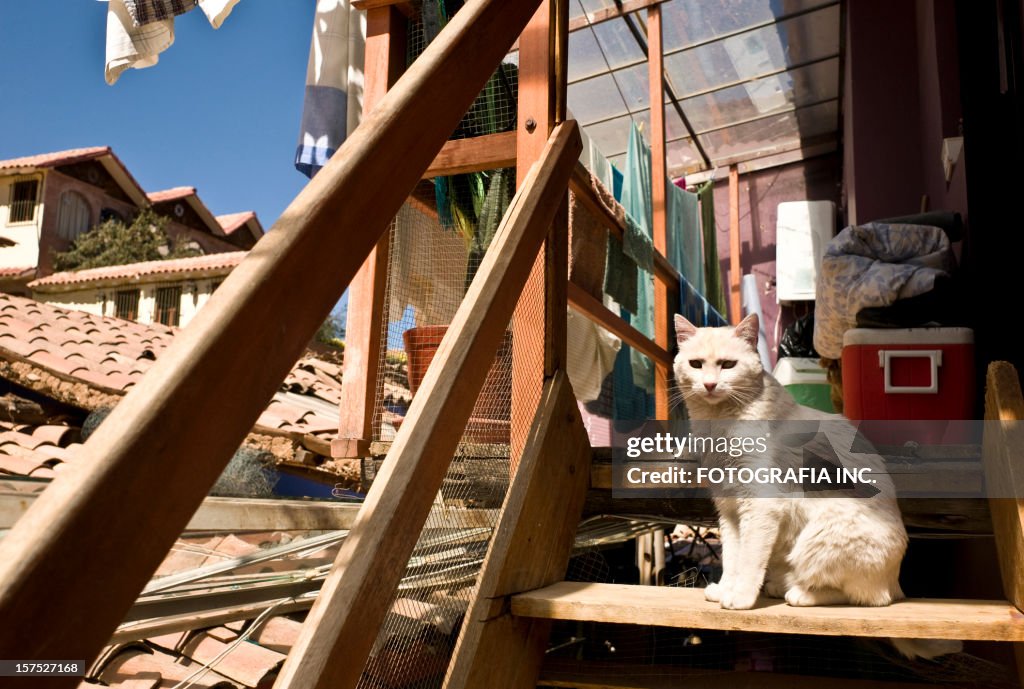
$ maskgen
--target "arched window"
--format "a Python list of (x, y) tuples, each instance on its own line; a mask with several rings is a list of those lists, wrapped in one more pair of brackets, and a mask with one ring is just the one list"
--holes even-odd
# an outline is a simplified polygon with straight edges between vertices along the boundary
[(61, 196), (58, 217), (57, 229), (59, 237), (71, 241), (75, 240), (80, 235), (89, 229), (90, 223), (90, 209), (84, 197), (79, 193), (72, 191), (65, 191)]

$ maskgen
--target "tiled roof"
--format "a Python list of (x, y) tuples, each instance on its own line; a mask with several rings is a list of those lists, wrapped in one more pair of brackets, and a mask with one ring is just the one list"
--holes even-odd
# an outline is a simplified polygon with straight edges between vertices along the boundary
[(226, 275), (243, 260), (247, 252), (237, 251), (211, 254), (187, 258), (144, 262), (82, 270), (56, 273), (29, 283), (30, 288), (45, 292), (50, 288), (101, 282), (139, 281), (148, 277), (163, 278), (161, 277), (188, 273), (193, 274)]
[(154, 192), (147, 193), (150, 202), (155, 204), (185, 198), (196, 194), (196, 187), (182, 186)]
[(252, 211), (245, 211), (245, 212), (226, 214), (215, 216), (218, 222), (224, 230), (225, 234), (230, 235), (237, 230), (242, 227), (250, 220), (256, 220), (256, 213)]
[(100, 157), (106, 155), (113, 155), (111, 147), (104, 146), (73, 149), (10, 159), (0, 161), (0, 169), (38, 168), (43, 167), (52, 167), (80, 162)]
[[(67, 404), (91, 410), (113, 404), (146, 373), (175, 337), (176, 330), (162, 325), (150, 325), (63, 309), (16, 296), (0, 294), (0, 374), (23, 386)], [(296, 364), (254, 427), (253, 433), (280, 436), (292, 450), (305, 457), (304, 448), (322, 448), (337, 434), (341, 371), (338, 365), (307, 356)], [(55, 457), (27, 455), (28, 459), (16, 460), (8, 458), (26, 456), (21, 447), (38, 452), (34, 439), (7, 439), (12, 445), (6, 446), (0, 440), (0, 473), (24, 475), (32, 474)], [(270, 447), (271, 451), (281, 460), (282, 450)], [(66, 461), (63, 453), (57, 452), (56, 459)], [(24, 433), (13, 427), (7, 430)]]
[(31, 267), (10, 267), (0, 268), (0, 279), (9, 278), (14, 278), (26, 276), (34, 273), (37, 268), (29, 266)]

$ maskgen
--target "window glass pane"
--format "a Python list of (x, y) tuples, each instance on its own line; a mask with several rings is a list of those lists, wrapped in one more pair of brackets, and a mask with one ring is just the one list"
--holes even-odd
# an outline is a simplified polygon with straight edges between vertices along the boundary
[(614, 72), (613, 75), (629, 110), (635, 112), (649, 107), (649, 80), (647, 64), (643, 63), (635, 66)]
[(589, 126), (585, 129), (588, 135), (602, 153), (609, 158), (625, 152), (628, 144), (629, 130), (632, 119), (627, 115), (609, 121)]
[(755, 157), (772, 153), (788, 145), (792, 145), (802, 140), (835, 131), (838, 115), (838, 104), (835, 101), (710, 133), (700, 136), (700, 140), (714, 161), (741, 156)]
[(827, 4), (825, 0), (789, 0), (783, 4), (775, 0), (745, 0), (738, 2), (731, 0), (675, 0), (662, 5), (664, 46), (667, 51), (680, 48), (767, 21), (773, 21), (777, 16)]
[(24, 180), (13, 183), (11, 191), (8, 222), (12, 223), (33, 221), (35, 216), (35, 209), (38, 190), (38, 180)]
[(569, 34), (569, 50), (570, 58), (568, 62), (568, 80), (572, 82), (599, 74), (607, 70), (607, 65), (592, 31), (588, 29), (583, 29)]
[(155, 321), (162, 324), (174, 327), (179, 326), (180, 316), (180, 310), (182, 290), (180, 286), (158, 288), (156, 295), (156, 306)]
[(645, 55), (634, 37), (629, 30), (624, 19), (619, 18), (605, 21), (592, 26), (593, 30), (612, 70), (628, 65), (646, 61)]
[(682, 176), (685, 172), (701, 165), (701, 160), (688, 140), (678, 140), (666, 143), (666, 163), (669, 177), (673, 179)]
[(838, 59), (833, 59), (764, 79), (758, 80), (702, 96), (682, 100), (681, 105), (691, 123), (698, 132), (711, 128), (736, 122), (780, 110), (838, 97)]
[(115, 314), (117, 317), (133, 321), (138, 319), (138, 309), (140, 294), (139, 290), (116, 291), (115, 300)]
[(609, 73), (604, 75), (568, 86), (568, 106), (582, 124), (610, 118), (627, 112), (614, 80)]
[(88, 204), (80, 194), (72, 191), (67, 191), (61, 194), (57, 226), (58, 236), (69, 241), (74, 241), (80, 235), (89, 229), (90, 219), (90, 212)]
[(738, 35), (724, 40), (666, 56), (665, 67), (680, 98), (685, 96), (745, 79), (751, 79), (782, 69), (789, 65), (829, 56), (838, 51), (838, 6), (833, 7), (789, 20), (777, 25)]

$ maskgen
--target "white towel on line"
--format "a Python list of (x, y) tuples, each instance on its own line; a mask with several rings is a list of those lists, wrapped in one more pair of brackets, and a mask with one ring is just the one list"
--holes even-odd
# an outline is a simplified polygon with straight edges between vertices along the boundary
[[(108, 7), (105, 70), (105, 81), (112, 86), (124, 70), (131, 68), (140, 69), (158, 64), (158, 55), (174, 43), (174, 18), (136, 26), (124, 0), (109, 0)], [(199, 0), (198, 5), (203, 11), (214, 29), (220, 28), (239, 0)]]

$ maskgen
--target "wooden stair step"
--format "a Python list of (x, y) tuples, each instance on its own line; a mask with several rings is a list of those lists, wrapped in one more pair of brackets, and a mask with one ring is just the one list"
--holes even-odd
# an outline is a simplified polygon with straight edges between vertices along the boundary
[(765, 672), (678, 668), (661, 665), (629, 665), (621, 663), (593, 661), (572, 661), (561, 659), (550, 659), (544, 663), (538, 687), (562, 687), (574, 689), (677, 689), (682, 686), (688, 689), (818, 689), (825, 687), (832, 689), (940, 689), (940, 685), (928, 683), (853, 679)]
[(1024, 642), (1024, 616), (1006, 601), (947, 599), (907, 599), (885, 607), (836, 606), (795, 608), (778, 599), (761, 598), (754, 609), (742, 611), (721, 609), (718, 604), (706, 602), (701, 589), (566, 582), (512, 596), (511, 614), (523, 617), (701, 629), (839, 636), (923, 638)]

